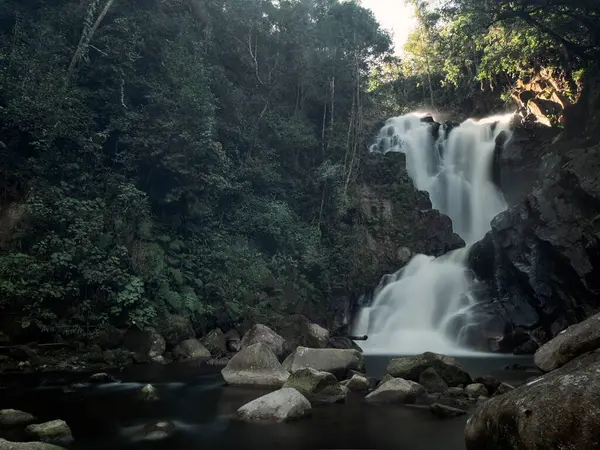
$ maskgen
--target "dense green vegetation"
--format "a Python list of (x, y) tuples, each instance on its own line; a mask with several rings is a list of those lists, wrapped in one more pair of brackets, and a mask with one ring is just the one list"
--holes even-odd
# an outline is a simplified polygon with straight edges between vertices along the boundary
[(513, 84), (543, 68), (560, 71), (573, 83), (598, 57), (600, 16), (596, 0), (459, 0), (416, 3), (420, 24), (409, 40), (403, 60), (391, 56), (390, 39), (369, 11), (352, 2), (333, 0), (0, 0), (0, 315), (11, 324), (29, 330), (82, 336), (107, 321), (124, 326), (148, 324), (171, 312), (189, 316), (201, 328), (301, 309), (324, 309), (334, 298), (360, 288), (375, 275), (354, 248), (357, 222), (346, 223), (357, 201), (353, 188), (360, 173), (366, 137), (383, 117), (421, 107), (472, 112), (483, 91), (491, 101), (483, 110), (501, 108)]
[(0, 4), (0, 144), (2, 156), (2, 255), (0, 259), (0, 306), (3, 316), (31, 328), (82, 335), (107, 320), (122, 325), (146, 325), (169, 311), (190, 316), (199, 324), (234, 322), (296, 307), (299, 300), (322, 305), (336, 287), (345, 290), (351, 248), (334, 227), (351, 204), (348, 194), (356, 177), (369, 104), (367, 93), (369, 69), (389, 50), (390, 41), (370, 12), (354, 4), (327, 0), (288, 1), (236, 0), (42, 1), (2, 0)]
[(410, 109), (424, 105), (446, 112), (450, 110), (459, 115), (462, 111), (484, 113), (490, 110), (503, 110), (514, 89), (521, 83), (526, 83), (543, 70), (558, 82), (563, 93), (572, 101), (576, 100), (581, 88), (579, 83), (584, 69), (596, 71), (595, 65), (600, 51), (600, 2), (596, 0), (412, 0), (417, 12), (418, 26), (409, 39), (404, 60), (396, 62), (395, 67), (402, 76), (397, 76), (394, 82), (383, 87), (384, 91), (405, 96), (404, 105)]

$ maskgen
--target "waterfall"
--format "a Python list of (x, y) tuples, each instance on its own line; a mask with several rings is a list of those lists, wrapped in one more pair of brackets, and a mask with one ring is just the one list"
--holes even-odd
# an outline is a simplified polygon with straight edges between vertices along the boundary
[(491, 220), (508, 207), (501, 192), (492, 180), (492, 169), (496, 140), (501, 133), (509, 133), (511, 115), (495, 116), (480, 120), (469, 119), (458, 126), (439, 125), (424, 115), (415, 113), (390, 119), (381, 130), (371, 152), (401, 152), (405, 154), (407, 171), (417, 189), (429, 192), (433, 208), (451, 217), (454, 230), (467, 244), (466, 248), (453, 251), (438, 258), (418, 254), (403, 268), (393, 275), (386, 275), (375, 290), (372, 306), (362, 308), (357, 317), (354, 334), (367, 334), (370, 338), (361, 345), (366, 353), (413, 354), (429, 351), (454, 355), (470, 351), (461, 346), (461, 330), (470, 322), (469, 309), (477, 301), (471, 292), (472, 277), (465, 263), (470, 246), (484, 237), (491, 227)]

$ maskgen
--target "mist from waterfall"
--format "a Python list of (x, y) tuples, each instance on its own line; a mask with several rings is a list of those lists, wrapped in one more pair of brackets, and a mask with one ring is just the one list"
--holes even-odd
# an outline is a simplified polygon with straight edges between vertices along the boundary
[(462, 331), (470, 321), (469, 309), (476, 301), (471, 292), (472, 277), (466, 266), (466, 260), (470, 246), (484, 237), (491, 227), (491, 219), (508, 207), (502, 194), (492, 180), (492, 169), (496, 140), (501, 133), (509, 133), (509, 126), (512, 115), (496, 116), (480, 120), (469, 119), (458, 126), (441, 125), (436, 133), (437, 124), (427, 120), (424, 115), (416, 113), (389, 119), (379, 133), (377, 141), (371, 148), (371, 152), (403, 152), (406, 156), (406, 168), (417, 189), (429, 192), (433, 208), (451, 217), (454, 231), (465, 240), (467, 247), (436, 258), (425, 255), (417, 255), (403, 268), (395, 274), (384, 276), (375, 291), (372, 304), (358, 312), (354, 334), (366, 334), (370, 337), (361, 345), (366, 353), (412, 354), (430, 351), (448, 354), (474, 353), (461, 346)]

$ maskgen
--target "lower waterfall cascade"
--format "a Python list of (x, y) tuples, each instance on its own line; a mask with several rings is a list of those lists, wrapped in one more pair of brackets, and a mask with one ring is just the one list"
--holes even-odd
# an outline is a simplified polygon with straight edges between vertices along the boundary
[(454, 230), (466, 243), (466, 248), (455, 250), (437, 258), (421, 254), (415, 255), (407, 265), (394, 274), (384, 276), (374, 291), (372, 305), (361, 308), (355, 320), (353, 334), (368, 335), (368, 340), (360, 343), (366, 354), (416, 354), (429, 351), (450, 355), (477, 354), (461, 344), (464, 329), (470, 322), (470, 308), (478, 301), (471, 292), (473, 278), (466, 264), (469, 248), (490, 230), (492, 219), (508, 207), (502, 193), (494, 183), (492, 174), (495, 148), (507, 141), (510, 136), (510, 124), (513, 114), (494, 116), (479, 120), (469, 119), (457, 126), (433, 123), (432, 117), (427, 114), (413, 113), (389, 119), (380, 131), (375, 144), (370, 149), (371, 153), (403, 152), (406, 156), (406, 169), (416, 188), (429, 193), (432, 207), (451, 218)]

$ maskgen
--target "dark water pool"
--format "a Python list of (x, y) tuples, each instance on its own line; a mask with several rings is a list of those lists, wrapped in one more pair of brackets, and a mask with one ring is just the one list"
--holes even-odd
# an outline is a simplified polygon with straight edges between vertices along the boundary
[[(189, 365), (173, 366), (153, 366), (136, 366), (114, 374), (124, 382), (117, 384), (93, 385), (81, 384), (65, 391), (65, 386), (81, 380), (87, 376), (70, 374), (53, 374), (42, 378), (38, 376), (0, 376), (0, 384), (6, 387), (0, 391), (0, 408), (13, 408), (25, 410), (38, 416), (42, 420), (61, 418), (71, 426), (75, 442), (70, 448), (76, 450), (176, 450), (273, 448), (298, 450), (331, 449), (464, 450), (463, 433), (466, 417), (446, 420), (436, 419), (426, 410), (413, 407), (370, 405), (363, 401), (361, 396), (352, 394), (346, 404), (315, 407), (311, 418), (292, 423), (279, 425), (252, 425), (236, 421), (233, 416), (238, 407), (270, 391), (262, 389), (250, 389), (225, 386), (217, 369)], [(160, 441), (140, 440), (144, 426), (163, 420), (172, 421), (176, 431), (169, 437)], [(136, 400), (136, 393), (146, 383), (152, 383), (158, 390), (161, 400), (151, 403)], [(367, 358), (367, 368), (373, 370), (390, 359), (382, 357)], [(513, 377), (524, 378), (526, 373), (511, 373)], [(486, 361), (478, 361), (479, 366), (485, 369)]]

